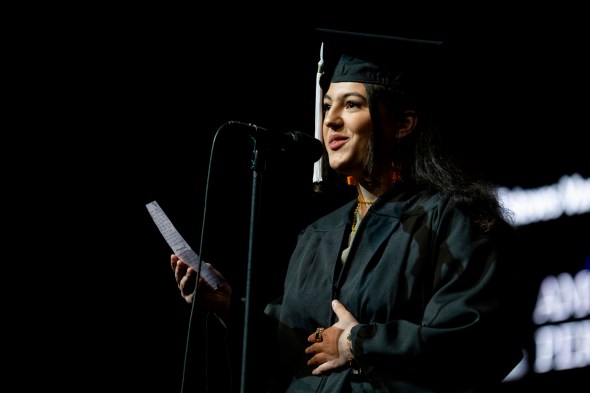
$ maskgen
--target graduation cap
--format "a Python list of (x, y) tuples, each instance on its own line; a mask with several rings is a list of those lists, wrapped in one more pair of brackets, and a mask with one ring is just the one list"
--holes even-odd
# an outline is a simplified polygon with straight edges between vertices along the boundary
[[(445, 44), (441, 41), (383, 35), (318, 28), (316, 31), (319, 35), (322, 42), (320, 52), (316, 90), (316, 125), (315, 136), (322, 141), (322, 111), (323, 91), (327, 90), (330, 82), (355, 82), (376, 84), (391, 87), (396, 87), (399, 73), (409, 74), (415, 76), (409, 80), (415, 83), (413, 88), (417, 94), (425, 94), (425, 87), (432, 88), (436, 85), (435, 81), (437, 72), (445, 68)], [(315, 163), (314, 174), (314, 182), (321, 182), (321, 160)]]
[(427, 40), (421, 39), (325, 29), (317, 29), (323, 43), (324, 57), (324, 71), (321, 81), (321, 88), (326, 89), (330, 82), (350, 82), (371, 83), (388, 86), (392, 86), (395, 81), (394, 75), (399, 72), (423, 73), (431, 73), (444, 65), (444, 46), (442, 41)]

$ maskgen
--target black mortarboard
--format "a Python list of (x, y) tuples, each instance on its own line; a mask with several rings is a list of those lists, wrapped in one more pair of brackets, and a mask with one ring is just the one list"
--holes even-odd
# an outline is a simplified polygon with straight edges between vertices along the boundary
[(324, 61), (324, 74), (321, 81), (321, 85), (325, 90), (330, 82), (350, 82), (373, 83), (383, 85), (392, 85), (394, 73), (409, 71), (414, 73), (419, 72), (433, 71), (442, 66), (444, 45), (442, 41), (430, 40), (373, 34), (325, 29), (316, 29), (323, 43)]

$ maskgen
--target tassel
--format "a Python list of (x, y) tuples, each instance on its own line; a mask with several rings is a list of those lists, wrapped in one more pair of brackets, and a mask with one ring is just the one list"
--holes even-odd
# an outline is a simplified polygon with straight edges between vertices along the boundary
[[(323, 117), (322, 106), (323, 108), (323, 93), (321, 88), (320, 81), (322, 75), (324, 71), (323, 66), (323, 41), (320, 50), (320, 59), (318, 63), (318, 67), (316, 77), (316, 90), (315, 105), (316, 105), (315, 112), (315, 138), (323, 143), (322, 131)], [(314, 163), (313, 182), (316, 183), (322, 182), (322, 163), (323, 159), (321, 156), (320, 159)]]

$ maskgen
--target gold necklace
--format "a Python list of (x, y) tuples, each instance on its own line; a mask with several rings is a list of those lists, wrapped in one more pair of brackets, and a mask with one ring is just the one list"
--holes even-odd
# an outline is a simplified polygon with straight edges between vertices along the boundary
[(352, 228), (352, 232), (356, 232), (357, 218), (359, 216), (360, 210), (362, 205), (368, 206), (372, 205), (375, 201), (367, 201), (362, 198), (360, 194), (359, 194), (357, 198), (358, 203), (357, 203), (353, 216)]

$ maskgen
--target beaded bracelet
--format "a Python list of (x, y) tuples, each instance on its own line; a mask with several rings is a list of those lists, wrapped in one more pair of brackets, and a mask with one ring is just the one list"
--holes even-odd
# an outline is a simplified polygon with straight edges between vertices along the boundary
[(348, 350), (348, 359), (347, 359), (350, 366), (352, 365), (352, 362), (354, 358), (353, 356), (352, 347), (352, 338), (350, 333), (349, 333), (346, 339), (347, 340)]

